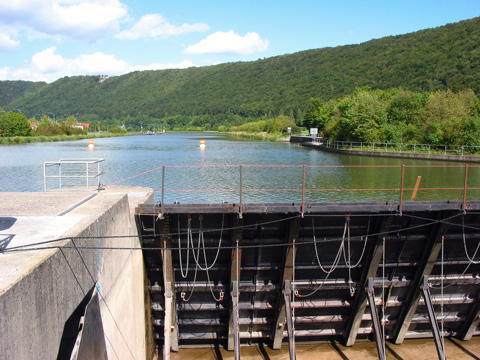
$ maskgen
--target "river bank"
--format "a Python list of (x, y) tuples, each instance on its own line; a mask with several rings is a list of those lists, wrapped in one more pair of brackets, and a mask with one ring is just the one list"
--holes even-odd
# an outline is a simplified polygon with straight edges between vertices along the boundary
[(480, 156), (472, 155), (454, 155), (430, 153), (418, 153), (404, 151), (400, 152), (396, 151), (377, 151), (365, 150), (343, 149), (339, 149), (327, 146), (320, 142), (310, 142), (308, 137), (295, 137), (291, 136), (290, 142), (295, 143), (303, 147), (306, 147), (331, 153), (351, 155), (395, 158), (418, 159), (463, 162), (471, 162), (480, 163)]
[(6, 145), (11, 144), (21, 144), (34, 143), (49, 142), (72, 141), (86, 139), (91, 139), (113, 137), (125, 136), (129, 136), (129, 134), (103, 133), (91, 133), (83, 135), (65, 135), (43, 136), (27, 136), (5, 137), (0, 137), (0, 144)]

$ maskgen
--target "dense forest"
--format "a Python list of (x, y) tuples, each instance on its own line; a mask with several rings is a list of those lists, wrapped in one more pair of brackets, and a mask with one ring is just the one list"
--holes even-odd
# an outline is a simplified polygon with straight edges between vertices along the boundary
[(0, 81), (0, 106), (4, 106), (10, 103), (16, 99), (22, 98), (24, 96), (29, 93), (33, 93), (46, 84), (45, 82), (38, 82), (22, 81)]

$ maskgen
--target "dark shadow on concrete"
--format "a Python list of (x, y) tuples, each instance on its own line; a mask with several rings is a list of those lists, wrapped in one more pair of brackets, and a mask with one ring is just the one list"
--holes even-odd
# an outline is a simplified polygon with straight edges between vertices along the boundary
[(263, 359), (268, 360), (270, 360), (270, 358), (264, 347), (263, 343), (258, 344), (259, 350), (263, 357)]
[(9, 244), (14, 237), (16, 235), (12, 234), (0, 234), (0, 252), (1, 252), (6, 249)]
[(349, 360), (348, 358), (337, 345), (334, 339), (333, 341), (332, 339), (331, 344), (331, 345), (333, 348), (343, 360)]
[(454, 344), (463, 351), (474, 359), (476, 360), (480, 360), (480, 357), (477, 356), (470, 351), (464, 347), (459, 343), (455, 340), (451, 338), (447, 337), (446, 338), (447, 340)]
[(214, 350), (215, 356), (217, 360), (223, 360), (223, 359), (220, 349), (220, 345), (218, 341), (216, 341), (214, 345)]
[(17, 219), (13, 217), (0, 217), (0, 231), (3, 231), (8, 229), (12, 227), (16, 221)]
[(396, 360), (405, 360), (397, 353), (386, 343), (385, 346), (386, 350), (387, 350), (394, 356)]
[(82, 301), (77, 307), (72, 314), (65, 323), (62, 337), (57, 357), (57, 360), (70, 360), (72, 352), (73, 351), (78, 334), (82, 329), (83, 325), (80, 324), (81, 319), (84, 315), (87, 306), (92, 297), (93, 292), (95, 288), (95, 285), (87, 294)]

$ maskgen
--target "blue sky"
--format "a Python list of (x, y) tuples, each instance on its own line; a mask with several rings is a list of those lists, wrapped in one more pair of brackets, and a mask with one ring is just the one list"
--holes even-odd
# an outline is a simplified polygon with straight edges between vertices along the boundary
[(225, 62), (248, 61), (311, 49), (361, 43), (372, 39), (412, 32), (480, 16), (480, 0), (405, 0), (401, 1), (351, 0), (244, 1), (158, 0), (2, 0), (0, 4), (0, 80), (26, 80), (51, 82), (63, 76), (82, 75), (119, 75), (138, 70), (207, 66)]

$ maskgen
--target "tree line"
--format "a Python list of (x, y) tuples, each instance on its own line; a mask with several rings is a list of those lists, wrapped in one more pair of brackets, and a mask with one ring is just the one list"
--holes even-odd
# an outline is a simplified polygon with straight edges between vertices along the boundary
[(398, 88), (386, 90), (375, 90), (368, 88), (359, 88), (349, 95), (326, 102), (318, 98), (311, 98), (303, 120), (303, 125), (308, 128), (318, 128), (325, 136), (335, 140), (370, 142), (419, 143), (442, 145), (465, 145), (480, 146), (480, 99), (472, 90), (452, 91), (416, 92)]

